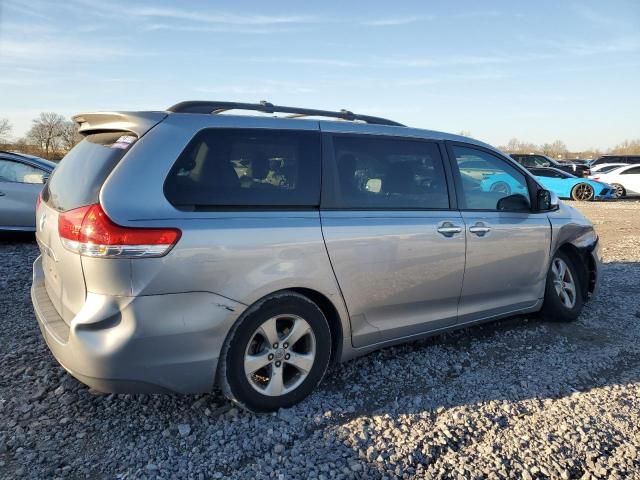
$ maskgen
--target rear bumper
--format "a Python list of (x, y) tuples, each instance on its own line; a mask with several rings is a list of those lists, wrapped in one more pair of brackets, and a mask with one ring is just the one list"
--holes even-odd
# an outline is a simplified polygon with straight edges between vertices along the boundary
[(72, 375), (82, 382), (99, 391), (119, 393), (143, 393), (164, 392), (197, 393), (209, 392), (213, 388), (219, 353), (229, 330), (245, 306), (220, 296), (206, 292), (194, 292), (133, 297), (110, 296), (87, 293), (85, 304), (67, 326), (53, 306), (44, 287), (44, 278), (41, 261), (39, 256), (34, 263), (31, 294), (36, 317), (45, 340), (57, 361)]

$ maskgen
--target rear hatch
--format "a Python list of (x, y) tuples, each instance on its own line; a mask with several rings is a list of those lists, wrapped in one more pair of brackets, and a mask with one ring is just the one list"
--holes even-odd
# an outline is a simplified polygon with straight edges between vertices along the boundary
[(135, 133), (124, 131), (109, 131), (111, 132), (90, 133), (64, 157), (50, 178), (42, 193), (42, 201), (36, 212), (36, 237), (41, 251), (46, 290), (55, 308), (68, 325), (84, 304), (86, 293), (86, 289), (81, 257), (78, 253), (68, 250), (63, 246), (58, 227), (60, 215), (71, 210), (98, 202), (100, 189), (107, 177), (137, 139)]

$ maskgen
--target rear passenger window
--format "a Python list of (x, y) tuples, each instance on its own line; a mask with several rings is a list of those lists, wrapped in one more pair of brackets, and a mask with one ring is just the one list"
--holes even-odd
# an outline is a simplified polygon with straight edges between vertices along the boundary
[(335, 197), (326, 201), (329, 208), (369, 209), (449, 209), (449, 203), (447, 187), (443, 164), (437, 144), (424, 141), (382, 138), (369, 136), (338, 136), (333, 136), (336, 180), (334, 186), (336, 192)]
[(319, 132), (267, 130), (263, 129), (207, 129), (198, 133), (179, 157), (166, 179), (164, 189), (167, 199), (176, 207), (186, 209), (200, 209), (241, 206), (268, 207), (315, 207), (319, 205), (320, 191), (320, 161), (321, 147)]

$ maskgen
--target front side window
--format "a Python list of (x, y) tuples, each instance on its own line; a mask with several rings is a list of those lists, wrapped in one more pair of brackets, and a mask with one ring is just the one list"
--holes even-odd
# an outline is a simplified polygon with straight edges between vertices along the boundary
[(47, 173), (40, 169), (18, 162), (4, 159), (0, 159), (0, 181), (20, 183), (39, 184), (43, 184)]
[[(522, 211), (530, 209), (531, 202), (525, 175), (499, 157), (484, 151), (473, 148), (454, 145), (452, 149), (459, 170), (461, 181), (463, 209), (471, 210)], [(480, 162), (484, 165), (482, 177), (477, 176), (477, 168), (467, 168), (467, 166), (472, 161), (476, 164)]]
[(375, 137), (366, 135), (356, 136), (337, 136), (333, 138), (336, 179), (336, 198), (329, 202), (331, 207), (357, 209), (449, 209), (449, 202), (447, 186), (443, 163), (437, 143), (423, 141)]
[(630, 175), (628, 174), (635, 175), (640, 174), (640, 167), (636, 167), (632, 168), (629, 168), (628, 170), (621, 172), (621, 175)]
[(176, 161), (165, 182), (164, 191), (167, 198), (174, 206), (184, 209), (204, 209), (215, 207), (253, 206), (258, 207), (318, 207), (320, 198), (320, 161), (321, 149), (319, 132), (269, 130), (261, 129), (207, 129), (198, 133)]

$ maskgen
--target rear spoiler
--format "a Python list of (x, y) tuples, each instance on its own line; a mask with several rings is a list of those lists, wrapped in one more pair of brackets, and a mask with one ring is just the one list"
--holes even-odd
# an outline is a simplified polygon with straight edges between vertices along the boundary
[(100, 131), (126, 131), (135, 133), (138, 138), (142, 137), (148, 131), (167, 117), (167, 113), (163, 112), (95, 112), (76, 115), (72, 117), (73, 121), (77, 124), (79, 133), (86, 135)]

